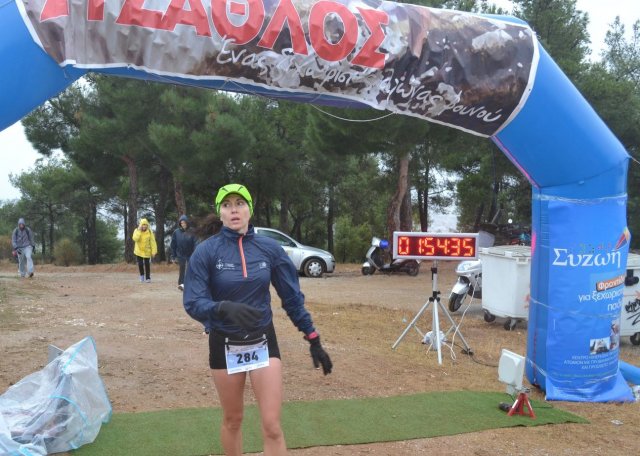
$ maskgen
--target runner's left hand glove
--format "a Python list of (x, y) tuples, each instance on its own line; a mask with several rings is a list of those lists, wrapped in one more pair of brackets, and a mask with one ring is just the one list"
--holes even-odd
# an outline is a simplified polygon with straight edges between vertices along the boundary
[(262, 313), (257, 309), (247, 304), (230, 301), (222, 301), (218, 303), (217, 309), (217, 313), (220, 317), (229, 321), (247, 331), (255, 330), (258, 324)]
[(310, 344), (310, 352), (312, 359), (314, 367), (317, 369), (319, 369), (321, 365), (323, 370), (324, 375), (331, 373), (333, 365), (331, 360), (329, 356), (323, 348), (320, 342), (320, 338), (318, 334), (314, 330), (314, 332), (304, 337)]

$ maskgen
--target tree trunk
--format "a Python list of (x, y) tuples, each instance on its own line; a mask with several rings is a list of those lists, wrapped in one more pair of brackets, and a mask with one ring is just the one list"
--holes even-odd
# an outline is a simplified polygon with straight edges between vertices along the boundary
[(401, 225), (400, 222), (400, 209), (408, 187), (408, 176), (409, 154), (407, 151), (398, 159), (398, 178), (396, 191), (391, 199), (387, 212), (387, 237), (391, 242), (394, 231), (399, 231)]
[(121, 158), (127, 165), (129, 181), (129, 186), (127, 220), (127, 229), (125, 232), (125, 252), (124, 256), (127, 263), (132, 263), (136, 260), (133, 252), (134, 248), (134, 243), (132, 239), (133, 230), (137, 227), (138, 199), (138, 179), (137, 168), (134, 160), (130, 157), (125, 155)]
[(287, 234), (289, 231), (289, 199), (287, 195), (283, 195), (281, 198), (280, 208), (279, 215), (279, 229)]
[(40, 233), (41, 245), (41, 250), (40, 254), (43, 261), (45, 260), (48, 248), (47, 249), (47, 244), (46, 240), (45, 231), (43, 228)]
[(298, 241), (302, 243), (302, 226), (303, 218), (298, 219), (294, 217), (294, 222), (293, 226), (291, 230), (288, 234)]
[[(429, 177), (431, 164), (431, 160), (427, 159), (425, 162), (425, 167), (423, 181), (420, 189), (417, 190), (418, 198), (418, 207), (421, 232), (428, 232), (429, 226), (429, 202), (428, 198), (429, 192)], [(431, 148), (427, 145), (429, 151), (431, 152)]]
[(400, 211), (400, 231), (413, 231), (412, 205), (411, 204), (411, 195), (409, 182), (407, 182), (407, 190), (401, 204)]
[[(271, 218), (271, 204), (272, 203), (268, 202), (262, 206), (265, 209), (261, 212), (264, 213), (264, 222), (262, 226), (272, 227)], [(261, 214), (258, 213), (258, 208), (254, 207), (254, 215), (252, 219), (254, 224), (260, 223), (261, 219)]]
[(54, 244), (55, 222), (55, 218), (53, 209), (52, 205), (48, 205), (47, 209), (48, 217), (48, 228), (49, 248), (50, 258), (54, 253)]
[(327, 222), (327, 250), (332, 253), (334, 252), (334, 244), (333, 227), (335, 219), (335, 197), (334, 186), (330, 184), (329, 191), (328, 205)]
[(157, 244), (159, 261), (164, 262), (166, 261), (165, 240), (165, 232), (166, 212), (167, 202), (169, 198), (170, 189), (168, 183), (171, 174), (169, 170), (164, 167), (161, 167), (160, 176), (160, 187), (158, 203), (155, 209), (156, 221), (156, 233), (155, 233)]
[(180, 165), (176, 174), (173, 174), (174, 190), (174, 195), (176, 207), (178, 215), (186, 215), (187, 213), (186, 203), (184, 195), (183, 187), (181, 179), (184, 174), (184, 166)]
[(478, 232), (479, 229), (482, 222), (482, 218), (484, 210), (484, 202), (481, 202), (481, 203), (476, 212), (476, 216), (474, 221), (473, 232)]
[[(128, 212), (128, 206), (126, 202), (123, 202), (122, 212), (123, 218), (123, 231), (125, 234), (125, 250), (127, 242), (126, 240), (127, 236), (127, 233), (129, 233)], [(125, 256), (125, 260), (126, 262), (126, 258)]]
[(94, 265), (98, 263), (97, 231), (97, 205), (94, 199), (90, 197), (89, 208), (89, 213), (86, 219), (87, 243), (87, 264)]
[(418, 197), (418, 204), (419, 212), (420, 228), (422, 232), (428, 232), (428, 189), (420, 189), (417, 191)]
[(487, 221), (489, 221), (493, 219), (499, 209), (498, 204), (498, 198), (500, 191), (501, 185), (499, 181), (495, 179), (492, 188), (492, 198)]

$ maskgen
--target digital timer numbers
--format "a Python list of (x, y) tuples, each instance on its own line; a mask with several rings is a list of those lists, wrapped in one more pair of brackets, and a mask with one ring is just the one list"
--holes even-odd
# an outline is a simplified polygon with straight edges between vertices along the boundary
[(466, 234), (462, 235), (452, 234), (443, 235), (439, 234), (432, 235), (423, 233), (404, 233), (396, 232), (394, 235), (395, 242), (394, 243), (395, 258), (431, 259), (468, 259), (477, 257), (477, 234)]

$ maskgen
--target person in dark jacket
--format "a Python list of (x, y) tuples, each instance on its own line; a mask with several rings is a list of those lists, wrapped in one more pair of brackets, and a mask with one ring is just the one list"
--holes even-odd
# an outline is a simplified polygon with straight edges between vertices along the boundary
[(29, 279), (34, 276), (34, 266), (32, 258), (33, 249), (36, 247), (33, 238), (33, 234), (30, 228), (26, 226), (24, 218), (20, 218), (17, 225), (12, 234), (12, 243), (13, 253), (18, 259), (18, 268), (20, 276), (24, 278), (28, 275)]
[(245, 186), (237, 184), (227, 184), (218, 191), (215, 202), (223, 226), (220, 232), (198, 244), (188, 264), (183, 299), (185, 310), (190, 316), (204, 325), (209, 335), (209, 361), (213, 379), (223, 411), (221, 430), (221, 442), (226, 455), (233, 456), (242, 454), (242, 428), (244, 389), (248, 372), (261, 416), (265, 456), (286, 455), (286, 445), (280, 421), (283, 395), (282, 364), (272, 317), (270, 285), (273, 285), (289, 318), (309, 343), (313, 364), (317, 369), (322, 368), (325, 375), (330, 373), (333, 366), (330, 358), (323, 348), (311, 317), (304, 305), (304, 296), (300, 289), (297, 270), (281, 246), (270, 238), (256, 235), (249, 221), (253, 211), (252, 197)]
[(184, 290), (184, 277), (187, 264), (196, 246), (196, 239), (189, 226), (187, 215), (182, 215), (179, 219), (179, 227), (173, 232), (170, 245), (172, 259), (179, 261), (179, 268), (178, 287), (180, 290)]

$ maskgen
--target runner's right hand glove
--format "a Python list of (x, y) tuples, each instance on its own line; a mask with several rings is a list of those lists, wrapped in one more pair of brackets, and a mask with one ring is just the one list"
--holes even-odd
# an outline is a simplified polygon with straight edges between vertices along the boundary
[(249, 305), (243, 303), (230, 301), (222, 301), (218, 303), (217, 310), (218, 316), (248, 331), (256, 329), (262, 314), (259, 310)]
[(333, 365), (331, 360), (329, 356), (323, 348), (320, 342), (320, 337), (315, 331), (310, 334), (305, 336), (305, 338), (310, 344), (310, 352), (312, 359), (314, 367), (317, 369), (319, 369), (321, 365), (323, 370), (324, 375), (331, 373)]

